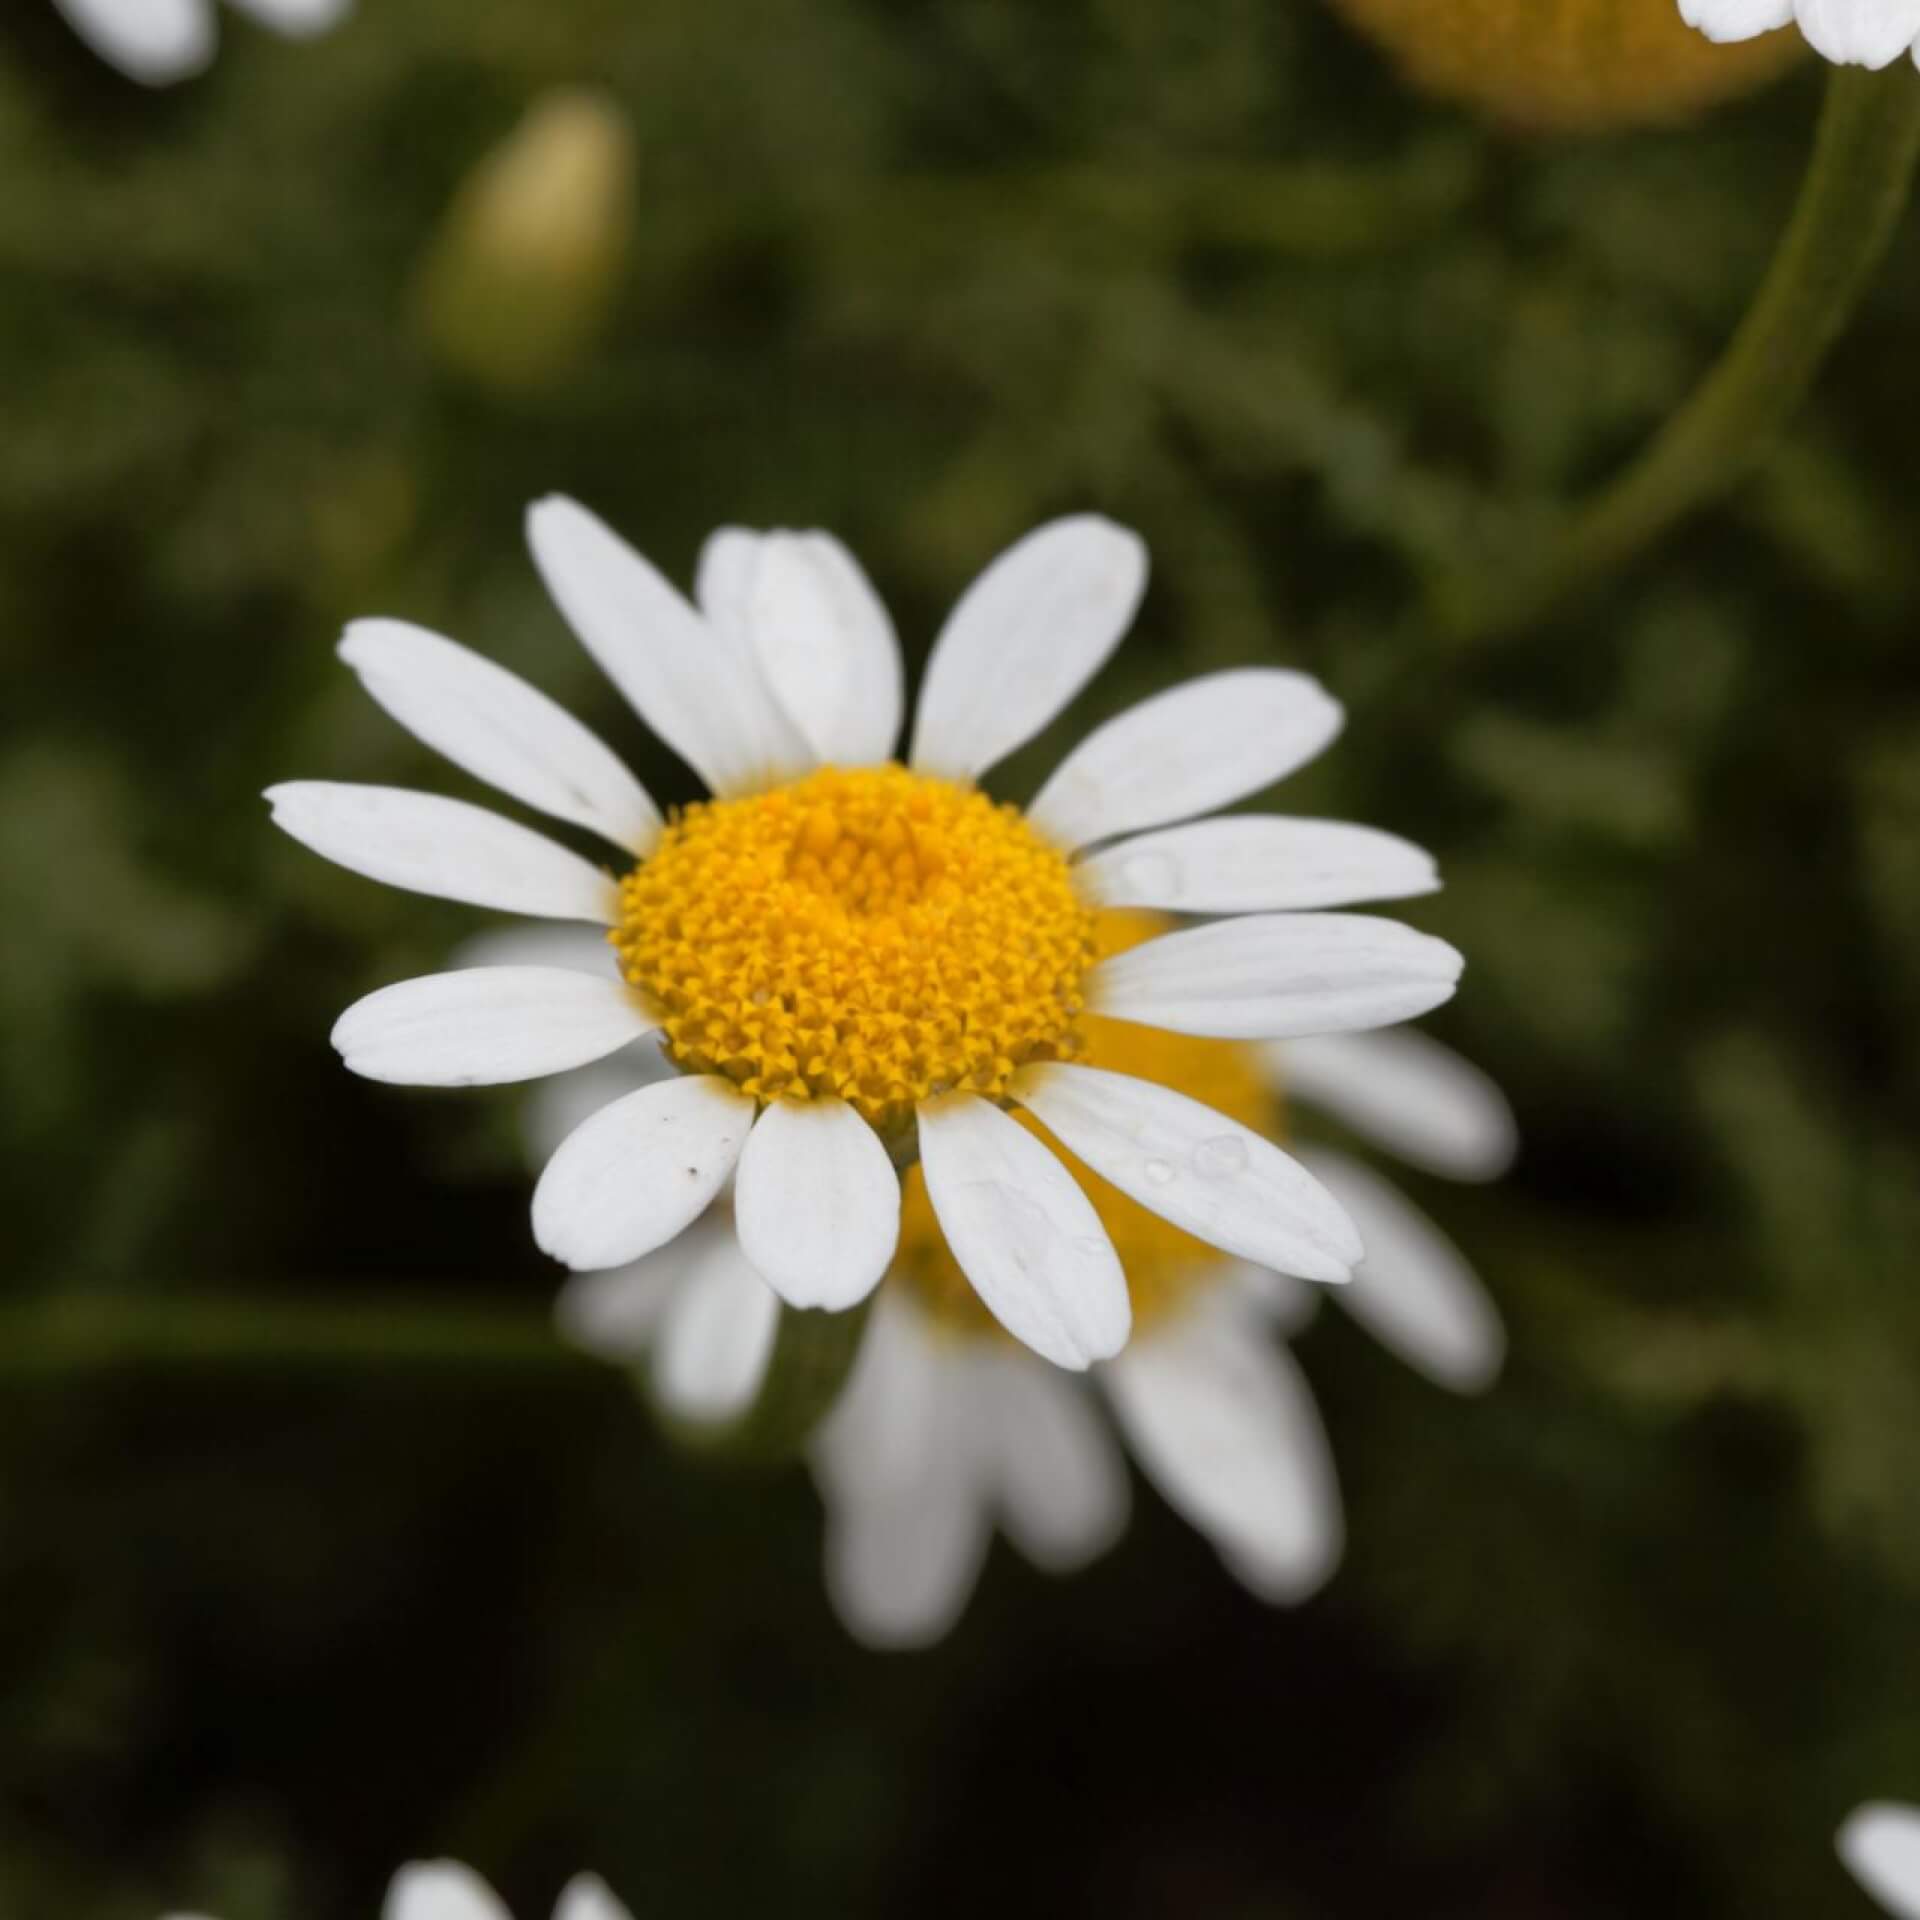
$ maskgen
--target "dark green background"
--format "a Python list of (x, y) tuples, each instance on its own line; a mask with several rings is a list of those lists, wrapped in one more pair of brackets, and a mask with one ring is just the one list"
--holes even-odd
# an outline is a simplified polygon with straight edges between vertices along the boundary
[[(41, 0), (8, 0), (0, 35), (0, 1901), (8, 1920), (144, 1920), (171, 1904), (241, 1920), (367, 1916), (401, 1858), (455, 1851), (541, 1920), (566, 1873), (596, 1866), (644, 1918), (757, 1912), (1760, 1917), (1866, 1911), (1830, 1855), (1836, 1821), (1869, 1794), (1920, 1796), (1920, 1316), (1914, 1116), (1920, 1109), (1920, 244), (1913, 226), (1807, 412), (1753, 480), (1609, 589), (1492, 649), (1447, 648), (1431, 607), (1458, 568), (1503, 569), (1677, 403), (1736, 320), (1790, 204), (1820, 97), (1815, 71), (1694, 129), (1559, 142), (1514, 141), (1422, 101), (1310, 1), (374, 0), (327, 42), (287, 47), (236, 22), (208, 79), (153, 96), (96, 63)], [(526, 500), (574, 491), (680, 578), (718, 521), (832, 526), (864, 556), (918, 662), (946, 602), (997, 547), (1049, 512), (1097, 505), (1147, 535), (1157, 571), (1136, 639), (1071, 725), (1203, 666), (1272, 659), (1314, 670), (1350, 705), (1348, 738), (1285, 804), (1393, 827), (1436, 849), (1451, 885), (1411, 916), (1469, 953), (1466, 989), (1436, 1024), (1512, 1090), (1528, 1141), (1517, 1175), (1489, 1193), (1408, 1184), (1477, 1258), (1513, 1329), (1510, 1374), (1484, 1403), (1449, 1400), (1328, 1316), (1304, 1340), (1350, 1502), (1349, 1563), (1298, 1613), (1261, 1609), (1150, 1496), (1109, 1562), (1055, 1585), (998, 1551), (965, 1625), (930, 1656), (873, 1658), (844, 1641), (818, 1589), (818, 1513), (806, 1479), (675, 1455), (617, 1376), (541, 1352), (554, 1273), (531, 1249), (510, 1094), (436, 1097), (354, 1083), (325, 1043), (340, 1006), (443, 955), (480, 917), (353, 880), (269, 831), (258, 789), (288, 776), (426, 782), (469, 794), (374, 712), (330, 654), (347, 617), (389, 611), (454, 633), (575, 704), (670, 798), (690, 782), (616, 705), (541, 596), (518, 531)], [(632, 117), (641, 156), (632, 268), (601, 346), (543, 392), (491, 393), (439, 365), (410, 318), (416, 270), (458, 181), (548, 84), (602, 81)], [(1066, 728), (995, 780), (1029, 793)], [(475, 1307), (528, 1332), (476, 1353)]]

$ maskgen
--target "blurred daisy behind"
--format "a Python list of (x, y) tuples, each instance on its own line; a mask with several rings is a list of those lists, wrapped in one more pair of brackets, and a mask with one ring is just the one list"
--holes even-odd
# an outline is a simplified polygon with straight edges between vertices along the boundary
[(1857, 1809), (1842, 1826), (1836, 1843), (1843, 1862), (1868, 1893), (1898, 1920), (1920, 1920), (1920, 1809), (1895, 1803), (1870, 1803)]
[[(965, 1607), (996, 1524), (1041, 1569), (1066, 1572), (1101, 1554), (1124, 1530), (1130, 1496), (1119, 1448), (1088, 1387), (1013, 1344), (977, 1304), (945, 1243), (917, 1173), (908, 1174), (902, 1238), (847, 1392), (815, 1438), (811, 1462), (827, 1511), (828, 1592), (848, 1629), (873, 1646), (923, 1645), (942, 1636)], [(1142, 1470), (1253, 1592), (1275, 1603), (1302, 1600), (1334, 1570), (1342, 1544), (1341, 1502), (1312, 1395), (1281, 1339), (1304, 1325), (1317, 1296), (1294, 1279), (1219, 1255), (1082, 1167), (1076, 1168), (1128, 1272), (1137, 1326), (1129, 1348), (1091, 1375)], [(1283, 1102), (1313, 1107), (1426, 1171), (1469, 1181), (1498, 1176), (1514, 1152), (1511, 1109), (1483, 1074), (1437, 1043), (1408, 1030), (1254, 1045), (1194, 1038), (1097, 1018), (1089, 1022), (1089, 1061), (1157, 1083), (1174, 1081), (1252, 1129), (1280, 1130)], [(752, 1400), (772, 1346), (775, 1300), (740, 1253), (724, 1203), (702, 1221), (690, 1252), (674, 1248), (619, 1272), (575, 1277), (557, 1303), (563, 1333), (603, 1358), (646, 1368), (653, 1395), (671, 1417), (693, 1423), (726, 1421)], [(1364, 1164), (1327, 1146), (1298, 1153), (1357, 1221), (1369, 1252), (1338, 1300), (1395, 1352), (1437, 1384), (1468, 1394), (1491, 1384), (1505, 1354), (1499, 1316), (1460, 1254), (1423, 1215)], [(544, 1088), (528, 1119), (536, 1155), (587, 1106), (610, 1099), (645, 1062), (623, 1061)], [(1124, 950), (1161, 930), (1150, 915), (1104, 914), (1102, 946)]]
[[(390, 619), (355, 623), (340, 652), (386, 711), (470, 775), (622, 849), (623, 878), (501, 816), (455, 800), (392, 788), (301, 782), (269, 790), (275, 821), (312, 849), (373, 879), (486, 907), (607, 928), (618, 978), (535, 964), (464, 969), (386, 987), (347, 1010), (332, 1036), (350, 1068), (375, 1079), (425, 1085), (505, 1083), (565, 1072), (654, 1036), (671, 1074), (592, 1112), (557, 1146), (533, 1194), (535, 1240), (574, 1270), (618, 1269), (678, 1239), (729, 1184), (744, 1259), (794, 1308), (847, 1309), (867, 1297), (893, 1260), (901, 1228), (900, 1168), (917, 1160), (946, 1245), (990, 1314), (1057, 1365), (1077, 1369), (1121, 1351), (1131, 1320), (1123, 1267), (1096, 1209), (1063, 1161), (1010, 1111), (1027, 1108), (1088, 1168), (1170, 1222), (1236, 1258), (1317, 1281), (1344, 1282), (1362, 1254), (1355, 1228), (1318, 1179), (1250, 1126), (1174, 1089), (1085, 1063), (1088, 1014), (1199, 1036), (1252, 1040), (1369, 1029), (1415, 1017), (1452, 995), (1462, 963), (1451, 947), (1389, 920), (1321, 909), (1430, 891), (1432, 862), (1404, 840), (1345, 824), (1259, 816), (1195, 819), (1281, 779), (1329, 744), (1343, 716), (1313, 679), (1276, 668), (1218, 672), (1142, 702), (1089, 734), (1024, 812), (982, 794), (975, 780), (1048, 724), (1101, 667), (1129, 625), (1147, 574), (1139, 538), (1093, 515), (1043, 525), (1003, 554), (969, 588), (935, 640), (904, 765), (890, 760), (904, 720), (902, 659), (886, 612), (847, 551), (826, 535), (720, 531), (703, 550), (695, 606), (584, 507), (553, 497), (528, 516), (534, 560), (578, 637), (639, 712), (716, 795), (668, 819), (600, 740), (525, 682), (441, 637)], [(1103, 906), (1222, 916), (1102, 957), (1094, 933)]]
[[(459, 1862), (444, 1860), (408, 1864), (394, 1876), (382, 1908), (382, 1920), (513, 1920), (502, 1902), (481, 1877)], [(631, 1920), (630, 1912), (595, 1875), (581, 1874), (567, 1885), (554, 1908), (553, 1920)], [(199, 1920), (198, 1916), (174, 1915), (167, 1920)]]
[[(203, 71), (214, 58), (218, 37), (215, 0), (53, 0), (71, 25), (101, 57), (138, 82), (155, 86), (173, 83)], [(329, 30), (348, 15), (354, 0), (229, 0), (236, 10), (288, 37), (308, 37)]]

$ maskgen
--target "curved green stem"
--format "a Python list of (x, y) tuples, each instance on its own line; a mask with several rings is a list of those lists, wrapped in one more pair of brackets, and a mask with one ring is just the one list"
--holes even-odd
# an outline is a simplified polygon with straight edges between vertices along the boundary
[(1614, 573), (1699, 505), (1737, 483), (1800, 402), (1874, 279), (1908, 198), (1920, 149), (1920, 79), (1904, 59), (1883, 73), (1835, 67), (1800, 198), (1764, 281), (1721, 361), (1633, 464), (1570, 522), (1538, 568), (1522, 574), (1514, 589), (1489, 596), (1469, 588), (1447, 621), (1460, 645), (1473, 646), (1532, 624), (1592, 584)]

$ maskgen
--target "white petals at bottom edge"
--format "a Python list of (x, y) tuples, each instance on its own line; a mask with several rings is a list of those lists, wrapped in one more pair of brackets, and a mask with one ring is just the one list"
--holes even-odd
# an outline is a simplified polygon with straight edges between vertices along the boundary
[(901, 1183), (884, 1146), (867, 1122), (845, 1101), (827, 1098), (804, 1102), (778, 1101), (768, 1107), (754, 1127), (740, 1158), (734, 1204), (740, 1241), (747, 1258), (777, 1293), (794, 1307), (842, 1310), (865, 1298), (886, 1272), (899, 1238)]
[(588, 1271), (624, 1265), (670, 1241), (704, 1211), (735, 1166), (754, 1118), (755, 1103), (719, 1075), (677, 1078), (642, 1088), (595, 1112), (559, 1146), (536, 1185), (532, 1206), (533, 1235), (541, 1249), (571, 1268)]
[(1236, 1577), (1264, 1599), (1291, 1603), (1305, 1598), (1329, 1578), (1342, 1552), (1344, 1531), (1333, 1461), (1310, 1391), (1291, 1356), (1270, 1338), (1243, 1301), (1224, 1296), (1199, 1304), (1135, 1344), (1100, 1375), (1137, 1461), (1165, 1498), (1212, 1542)]
[(1836, 1843), (1840, 1859), (1868, 1893), (1899, 1920), (1920, 1920), (1920, 1809), (1891, 1802), (1873, 1802), (1854, 1810), (1840, 1830)]
[(1348, 1286), (1337, 1291), (1338, 1303), (1402, 1360), (1437, 1384), (1459, 1393), (1480, 1393), (1493, 1383), (1505, 1359), (1506, 1335), (1497, 1309), (1462, 1254), (1423, 1213), (1369, 1167), (1333, 1149), (1302, 1147), (1301, 1157), (1353, 1216), (1366, 1246), (1366, 1257)]
[[(382, 1920), (512, 1920), (501, 1900), (476, 1872), (456, 1861), (410, 1862), (392, 1880), (382, 1910)], [(628, 1910), (596, 1875), (580, 1874), (565, 1887), (554, 1910), (553, 1920), (632, 1920)]]
[(1009, 1332), (1055, 1364), (1075, 1371), (1121, 1351), (1130, 1329), (1131, 1311), (1122, 1267), (1094, 1207), (1067, 1169), (1042, 1143), (1004, 1112), (975, 1095), (948, 1095), (923, 1104), (917, 1112), (922, 1163), (929, 1198), (952, 1253), (982, 1301)]

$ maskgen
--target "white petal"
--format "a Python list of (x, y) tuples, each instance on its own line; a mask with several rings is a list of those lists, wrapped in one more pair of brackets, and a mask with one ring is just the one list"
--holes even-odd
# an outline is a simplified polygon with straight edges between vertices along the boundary
[(670, 1413), (697, 1424), (719, 1424), (740, 1416), (751, 1404), (763, 1381), (776, 1337), (780, 1308), (778, 1298), (747, 1262), (734, 1236), (722, 1226), (699, 1243), (698, 1254), (666, 1305), (654, 1340), (652, 1378), (654, 1394)]
[(1075, 867), (1075, 877), (1090, 899), (1104, 907), (1141, 907), (1196, 914), (1226, 914), (1326, 908), (1427, 894), (1439, 886), (1434, 860), (1422, 850), (1395, 835), (1345, 823), (1251, 815), (1207, 820), (1138, 836), (1104, 849)]
[(556, 1329), (562, 1339), (585, 1353), (617, 1365), (630, 1366), (646, 1356), (662, 1316), (687, 1274), (698, 1264), (706, 1235), (729, 1230), (712, 1216), (694, 1223), (678, 1239), (629, 1265), (599, 1272), (570, 1274), (553, 1302)]
[(425, 629), (392, 619), (366, 619), (350, 624), (337, 650), (377, 703), (399, 723), (453, 764), (531, 807), (591, 829), (636, 855), (648, 852), (659, 834), (662, 818), (650, 797), (610, 749), (548, 696), (494, 662)]
[(1463, 1394), (1484, 1391), (1497, 1376), (1505, 1357), (1506, 1337), (1499, 1314), (1467, 1261), (1437, 1227), (1376, 1173), (1359, 1162), (1326, 1148), (1301, 1148), (1301, 1156), (1354, 1217), (1367, 1252), (1349, 1287), (1339, 1290), (1339, 1303), (1403, 1360), (1437, 1384)]
[(1343, 1527), (1332, 1461), (1310, 1392), (1290, 1356), (1262, 1332), (1256, 1319), (1225, 1298), (1203, 1303), (1143, 1337), (1101, 1375), (1139, 1463), (1167, 1500), (1211, 1540), (1237, 1575), (1264, 1598), (1287, 1602), (1303, 1598), (1328, 1578), (1342, 1551)]
[(1687, 23), (1703, 31), (1709, 38), (1722, 42), (1745, 40), (1788, 24), (1794, 18), (1794, 0), (1680, 0), (1681, 15)]
[(826, 1578), (830, 1601), (849, 1632), (864, 1644), (877, 1649), (910, 1649), (934, 1644), (955, 1625), (977, 1581), (990, 1536), (988, 1507), (980, 1487), (951, 1464), (941, 1465), (912, 1497), (896, 1496), (851, 1504), (831, 1515), (826, 1532)]
[(1444, 942), (1381, 918), (1339, 914), (1283, 914), (1226, 920), (1166, 934), (1101, 962), (1090, 978), (1089, 996), (1094, 1012), (1186, 1033), (1235, 1039), (1280, 1038), (1385, 1025), (1415, 1017), (1452, 997), (1464, 964), (1459, 954)]
[(521, 1131), (533, 1168), (540, 1169), (580, 1125), (613, 1102), (645, 1086), (679, 1077), (651, 1039), (604, 1061), (538, 1082), (521, 1103)]
[(584, 646), (657, 734), (720, 795), (767, 786), (809, 763), (810, 756), (766, 688), (748, 654), (745, 637), (701, 617), (651, 565), (592, 513), (570, 499), (554, 495), (534, 505), (528, 513), (528, 537), (534, 558), (551, 594)]
[(617, 913), (617, 887), (607, 874), (541, 835), (486, 810), (439, 796), (379, 786), (293, 781), (266, 790), (275, 823), (305, 846), (344, 867), (389, 885), (508, 912), (611, 924)]
[(595, 1875), (583, 1874), (575, 1877), (563, 1891), (554, 1914), (554, 1920), (633, 1920), (629, 1909), (614, 1896), (604, 1881)]
[(1146, 700), (1096, 729), (1063, 762), (1028, 809), (1031, 824), (1057, 844), (1068, 848), (1213, 811), (1284, 778), (1320, 752), (1340, 731), (1344, 712), (1311, 677), (1277, 669), (1244, 669), (1205, 676)]
[(1831, 61), (1883, 68), (1911, 48), (1920, 37), (1920, 0), (1800, 0), (1796, 11), (1803, 33), (1817, 52)]
[(1027, 1067), (1015, 1076), (1010, 1092), (1048, 1127), (1071, 1152), (1113, 1185), (1188, 1233), (1260, 1266), (1330, 1283), (1344, 1282), (1362, 1254), (1361, 1239), (1339, 1205), (1311, 1174), (1270, 1141), (1199, 1101), (1150, 1081), (1087, 1066), (1057, 1063)]
[(754, 659), (772, 694), (821, 762), (848, 766), (875, 764), (890, 760), (899, 737), (904, 711), (904, 675), (898, 644), (888, 614), (857, 562), (828, 534), (775, 532), (752, 540), (743, 606)]
[(997, 1454), (1000, 1507), (1008, 1533), (1028, 1559), (1048, 1572), (1069, 1572), (1105, 1552), (1124, 1532), (1129, 1508), (1129, 1482), (1118, 1448), (1081, 1383), (1063, 1378), (1029, 1356), (981, 1342), (973, 1358), (983, 1387), (990, 1396), (989, 1434)]
[(973, 1095), (948, 1095), (922, 1105), (918, 1113), (922, 1163), (930, 1200), (953, 1255), (982, 1301), (1008, 1331), (1054, 1363), (1075, 1370), (1119, 1352), (1127, 1337), (1132, 1316), (1121, 1266), (1095, 1210), (1071, 1174), (1042, 1143), (1001, 1110)]
[(1483, 1072), (1449, 1048), (1414, 1030), (1398, 1029), (1376, 1033), (1320, 1036), (1277, 1043), (1269, 1052), (1276, 1079), (1287, 1097), (1319, 1108), (1408, 1163), (1449, 1178), (1480, 1181), (1498, 1177), (1512, 1163), (1518, 1139), (1513, 1113), (1502, 1092)]
[(748, 1259), (780, 1296), (797, 1308), (843, 1309), (866, 1297), (885, 1272), (898, 1242), (901, 1200), (900, 1179), (873, 1129), (843, 1100), (771, 1103), (755, 1127), (741, 1156), (734, 1199), (741, 1245)]
[(534, 1239), (545, 1252), (577, 1271), (623, 1266), (671, 1240), (705, 1209), (733, 1169), (754, 1116), (754, 1103), (721, 1076), (683, 1077), (640, 1089), (595, 1113), (560, 1145), (537, 1184), (532, 1206)]
[(526, 922), (471, 936), (456, 947), (450, 957), (455, 967), (535, 966), (564, 968), (609, 980), (623, 978), (613, 945), (603, 931), (563, 923)]
[(1838, 1851), (1847, 1868), (1874, 1899), (1901, 1920), (1920, 1920), (1920, 1810), (1902, 1804), (1881, 1802), (1864, 1804), (1849, 1816), (1837, 1838)]
[(949, 616), (932, 650), (918, 705), (910, 762), (919, 771), (960, 779), (980, 774), (1042, 730), (1100, 669), (1127, 629), (1146, 585), (1148, 555), (1138, 536), (1097, 515), (1080, 515), (1045, 524), (1005, 551), (971, 584)]
[(178, 81), (204, 70), (215, 52), (216, 36), (211, 0), (54, 0), (57, 7), (96, 53), (134, 80), (156, 86)]
[(326, 31), (344, 19), (352, 9), (353, 0), (230, 0), (230, 4), (269, 27), (290, 37), (306, 37)]
[(510, 1920), (507, 1910), (483, 1880), (469, 1868), (455, 1861), (415, 1862), (403, 1867), (391, 1881), (382, 1910), (382, 1920)]
[(537, 966), (470, 969), (406, 980), (363, 997), (338, 1018), (331, 1036), (348, 1069), (367, 1078), (397, 1084), (453, 1086), (504, 1084), (563, 1072), (601, 1058), (658, 1028), (631, 988), (572, 971)]

